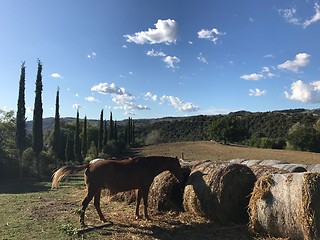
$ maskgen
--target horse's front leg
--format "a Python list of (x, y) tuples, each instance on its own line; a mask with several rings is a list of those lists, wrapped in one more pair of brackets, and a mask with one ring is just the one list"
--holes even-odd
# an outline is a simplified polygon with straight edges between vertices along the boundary
[(136, 193), (136, 209), (135, 216), (136, 214), (136, 219), (139, 219), (140, 218), (139, 211), (140, 204), (142, 195), (141, 196), (141, 191), (139, 188)]
[(148, 200), (149, 188), (145, 189), (142, 193), (142, 197), (144, 202), (144, 213), (145, 219), (150, 220), (148, 213)]
[(101, 189), (99, 190), (98, 190), (94, 197), (94, 205), (101, 221), (106, 222), (107, 222), (107, 221), (104, 216), (101, 210), (100, 204), (101, 192), (102, 189)]

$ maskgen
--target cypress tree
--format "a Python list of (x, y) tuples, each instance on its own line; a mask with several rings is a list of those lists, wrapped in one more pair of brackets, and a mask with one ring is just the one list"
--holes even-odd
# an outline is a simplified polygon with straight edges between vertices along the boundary
[(88, 144), (87, 129), (87, 118), (85, 115), (84, 121), (83, 132), (82, 137), (83, 135), (82, 144), (82, 155), (83, 159), (85, 159), (88, 152)]
[(56, 158), (62, 158), (61, 153), (60, 155), (61, 141), (61, 128), (60, 123), (59, 104), (59, 87), (58, 87), (56, 95), (56, 102), (55, 117), (54, 130), (53, 134), (52, 149)]
[(42, 98), (42, 92), (43, 88), (42, 81), (42, 64), (40, 60), (38, 58), (38, 68), (36, 81), (35, 100), (34, 104), (33, 121), (33, 132), (32, 145), (36, 158), (36, 165), (38, 177), (40, 176), (40, 162), (39, 156), (41, 152), (43, 149), (43, 120), (42, 115), (43, 117)]
[(103, 151), (106, 152), (106, 149), (108, 141), (108, 133), (107, 126), (107, 122), (108, 121), (104, 120), (104, 129), (103, 144)]
[(74, 156), (76, 161), (81, 164), (83, 162), (81, 154), (81, 150), (80, 137), (80, 129), (79, 114), (79, 110), (77, 110), (76, 127), (75, 137), (74, 144)]
[(114, 124), (112, 116), (112, 112), (110, 112), (110, 115), (109, 126), (110, 124), (109, 129), (109, 140), (113, 140), (114, 138)]
[(101, 110), (100, 117), (100, 124), (99, 131), (98, 146), (98, 152), (101, 153), (103, 149), (103, 141), (104, 127), (103, 114), (103, 110)]
[(17, 107), (16, 124), (16, 146), (18, 150), (19, 154), (20, 164), (20, 177), (22, 177), (22, 154), (26, 147), (26, 125), (25, 110), (26, 112), (25, 105), (25, 62), (22, 62), (21, 69), (20, 79), (19, 84), (19, 91)]
[(73, 137), (71, 137), (71, 133), (68, 133), (67, 136), (66, 140), (65, 153), (65, 158), (66, 162), (71, 161), (75, 160), (74, 159), (73, 146)]

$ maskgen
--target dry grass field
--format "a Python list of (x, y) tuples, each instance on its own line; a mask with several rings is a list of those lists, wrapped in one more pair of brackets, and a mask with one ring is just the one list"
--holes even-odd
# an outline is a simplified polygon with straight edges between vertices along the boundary
[[(22, 182), (0, 183), (0, 239), (110, 239), (140, 239), (144, 240), (155, 239), (202, 239), (206, 240), (213, 239), (222, 239), (229, 240), (240, 239), (266, 240), (277, 239), (272, 237), (259, 238), (250, 235), (247, 230), (247, 226), (221, 226), (201, 218), (192, 217), (186, 213), (176, 213), (172, 212), (160, 214), (151, 214), (152, 220), (136, 220), (134, 216), (134, 204), (129, 204), (122, 202), (111, 202), (104, 192), (102, 199), (102, 210), (107, 218), (114, 222), (113, 226), (97, 230), (77, 236), (76, 232), (80, 227), (78, 213), (83, 199), (86, 194), (82, 176), (78, 175), (61, 184), (57, 190), (50, 190), (50, 182), (39, 183), (26, 181)], [(236, 158), (257, 159), (276, 159), (296, 163), (315, 163), (320, 162), (320, 154), (290, 151), (258, 149), (238, 146), (226, 146), (212, 142), (184, 142), (155, 145), (134, 149), (135, 154), (144, 156), (151, 155), (179, 156), (183, 153), (185, 160), (227, 160)], [(86, 224), (99, 224), (98, 216), (91, 202), (86, 212)]]
[(197, 142), (182, 142), (153, 145), (147, 146), (136, 150), (141, 155), (145, 156), (152, 155), (175, 156), (179, 157), (183, 154), (185, 160), (191, 161), (196, 160), (210, 160), (214, 161), (221, 160), (228, 160), (237, 158), (265, 160), (282, 160), (291, 163), (299, 163), (303, 164), (320, 163), (320, 153), (303, 152), (286, 150), (261, 149), (244, 146), (234, 145), (224, 145), (219, 143), (206, 141), (201, 141)]

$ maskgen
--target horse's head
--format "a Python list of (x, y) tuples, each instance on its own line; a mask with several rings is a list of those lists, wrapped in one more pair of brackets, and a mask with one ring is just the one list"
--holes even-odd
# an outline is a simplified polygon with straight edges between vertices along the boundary
[(174, 158), (172, 158), (172, 165), (171, 163), (169, 171), (179, 180), (180, 184), (181, 183), (184, 181), (184, 177), (182, 169), (178, 158), (176, 157)]

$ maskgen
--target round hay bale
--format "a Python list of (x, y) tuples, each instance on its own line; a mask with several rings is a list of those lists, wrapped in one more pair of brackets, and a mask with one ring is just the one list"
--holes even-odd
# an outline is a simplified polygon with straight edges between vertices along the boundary
[(289, 171), (290, 172), (307, 172), (306, 167), (305, 169), (306, 165), (300, 164), (276, 164), (271, 167), (273, 167)]
[(263, 160), (247, 160), (241, 163), (241, 164), (245, 165), (249, 167), (250, 167), (254, 165), (258, 164)]
[(307, 171), (312, 172), (319, 172), (320, 174), (320, 164), (310, 164), (306, 166)]
[(183, 199), (183, 190), (189, 176), (190, 172), (190, 168), (182, 167), (185, 181), (183, 183), (179, 183), (179, 182), (170, 172), (166, 171), (156, 176), (150, 188), (148, 202), (150, 210), (154, 213), (169, 211), (182, 211), (183, 209), (182, 205)]
[(226, 224), (233, 223), (240, 224), (244, 224), (248, 222), (248, 215), (247, 208), (249, 201), (249, 196), (252, 191), (256, 178), (252, 171), (246, 166), (241, 164), (221, 163), (212, 163), (209, 165), (198, 165), (198, 167), (192, 170), (185, 188), (183, 199), (183, 205), (185, 210), (196, 216), (202, 216), (219, 223)]
[(124, 202), (128, 204), (130, 204), (135, 203), (136, 199), (136, 190), (132, 190), (124, 192), (112, 193), (107, 189), (106, 188), (106, 193), (105, 195), (107, 199), (108, 202)]
[(281, 164), (288, 164), (287, 162), (280, 160), (264, 160), (260, 162), (259, 165), (274, 166), (272, 165)]
[(248, 159), (236, 158), (238, 159), (232, 159), (228, 161), (231, 163), (236, 164), (240, 164)]
[(281, 169), (266, 165), (254, 165), (250, 167), (250, 168), (254, 174), (255, 174), (257, 179), (263, 176), (270, 174), (285, 174), (290, 172), (287, 170)]
[(293, 173), (288, 174), (273, 174), (262, 177), (256, 182), (250, 201), (249, 206), (250, 219), (249, 228), (253, 233), (281, 238), (300, 239), (320, 239), (320, 174), (316, 173)]

